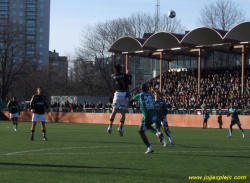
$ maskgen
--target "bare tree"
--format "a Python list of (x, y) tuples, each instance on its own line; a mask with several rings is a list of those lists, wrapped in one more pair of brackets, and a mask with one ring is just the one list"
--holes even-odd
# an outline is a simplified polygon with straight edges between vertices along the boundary
[[(100, 91), (100, 87), (104, 91), (112, 94), (114, 89), (113, 84), (110, 77), (113, 71), (112, 68), (113, 64), (116, 63), (125, 64), (125, 59), (121, 56), (112, 55), (112, 53), (108, 52), (109, 49), (114, 42), (118, 39), (124, 36), (139, 37), (143, 37), (144, 33), (155, 33), (156, 20), (154, 16), (146, 13), (133, 13), (130, 17), (126, 18), (120, 18), (109, 21), (97, 23), (96, 25), (92, 26), (87, 26), (82, 30), (81, 41), (81, 46), (77, 49), (76, 56), (76, 63), (73, 74), (77, 74), (77, 80), (81, 81), (81, 83), (84, 83), (86, 88), (92, 89), (90, 90), (96, 89)], [(175, 33), (179, 33), (184, 32), (185, 28), (182, 26), (181, 22), (176, 19), (171, 19), (166, 15), (162, 15), (159, 19), (159, 31), (170, 31)], [(85, 68), (89, 68), (90, 66), (95, 72), (95, 77), (99, 78), (100, 83), (96, 82), (89, 82), (89, 77), (85, 74), (88, 73)], [(94, 63), (86, 67), (84, 61), (91, 61)], [(81, 68), (86, 72), (80, 74), (79, 68)], [(92, 91), (91, 94), (99, 92)], [(93, 80), (93, 76), (91, 79)]]
[(155, 15), (152, 15), (148, 13), (144, 13), (138, 12), (140, 13), (135, 13), (131, 15), (128, 19), (126, 24), (128, 28), (125, 27), (127, 31), (128, 36), (136, 37), (140, 38), (143, 37), (144, 33), (154, 33), (158, 31), (163, 31), (175, 33), (184, 33), (185, 29), (180, 20), (176, 18), (173, 19), (169, 18), (167, 14), (163, 14), (158, 17), (158, 19), (155, 18)]
[(105, 91), (102, 87), (103, 85), (104, 84), (99, 82), (100, 80), (100, 76), (94, 66), (93, 67), (94, 62), (90, 61), (85, 61), (80, 60), (76, 61), (74, 66), (75, 66), (73, 70), (75, 79), (73, 80), (74, 84), (74, 92), (78, 94), (83, 93), (88, 96), (91, 96), (100, 95), (102, 92), (105, 93)]
[(20, 27), (16, 24), (11, 23), (6, 20), (2, 20), (0, 23), (1, 27), (0, 28), (0, 77), (1, 75), (0, 84), (0, 95), (2, 101), (6, 101), (10, 88), (14, 81), (21, 77), (27, 73), (31, 72), (35, 67), (35, 57), (36, 57), (33, 44), (25, 44), (25, 36), (24, 27)]
[(165, 14), (160, 17), (160, 19), (159, 30), (173, 33), (178, 33), (180, 34), (185, 32), (185, 28), (182, 24), (180, 20), (176, 18), (169, 18), (168, 15)]
[(246, 16), (245, 15), (239, 7), (239, 5), (235, 2), (231, 0), (217, 0), (216, 2), (212, 3), (205, 4), (201, 11), (200, 12), (200, 16), (197, 21), (197, 25), (200, 26), (205, 26), (215, 28), (217, 29), (228, 30), (232, 28), (236, 25), (246, 20)]

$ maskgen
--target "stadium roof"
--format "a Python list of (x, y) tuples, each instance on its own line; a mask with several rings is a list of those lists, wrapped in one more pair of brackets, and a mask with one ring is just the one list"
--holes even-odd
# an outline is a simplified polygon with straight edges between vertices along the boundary
[[(205, 56), (209, 50), (214, 50), (223, 51), (227, 52), (231, 44), (235, 45), (250, 44), (250, 21), (247, 22), (243, 22), (237, 25), (228, 31), (219, 30), (207, 27), (203, 27), (197, 28), (191, 31), (186, 34), (177, 34), (166, 32), (161, 32), (155, 33), (146, 39), (146, 38), (123, 37), (115, 41), (110, 48), (109, 52), (124, 54), (135, 55), (145, 57), (151, 52), (152, 57), (158, 57), (156, 53), (162, 51), (164, 60), (171, 60), (173, 55), (182, 55), (199, 56), (193, 52), (198, 48), (202, 48), (200, 54), (201, 57)], [(237, 54), (241, 54), (242, 50), (237, 47), (233, 48), (233, 53)]]

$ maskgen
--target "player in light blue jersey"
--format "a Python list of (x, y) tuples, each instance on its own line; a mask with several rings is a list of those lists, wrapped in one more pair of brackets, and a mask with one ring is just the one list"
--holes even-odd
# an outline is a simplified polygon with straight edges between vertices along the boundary
[(241, 113), (240, 112), (237, 107), (235, 103), (235, 106), (233, 102), (230, 103), (230, 108), (228, 110), (228, 115), (226, 116), (230, 116), (231, 114), (231, 119), (229, 132), (229, 136), (228, 136), (229, 138), (233, 137), (232, 132), (232, 126), (236, 124), (237, 124), (242, 133), (243, 138), (245, 138), (244, 130), (242, 129), (241, 124), (239, 118), (239, 116), (237, 116)]
[(149, 154), (154, 152), (154, 150), (151, 146), (145, 133), (145, 131), (150, 130), (155, 134), (157, 135), (160, 140), (162, 136), (163, 136), (161, 132), (157, 132), (152, 126), (152, 125), (157, 119), (157, 115), (155, 109), (155, 103), (153, 95), (151, 92), (148, 92), (148, 88), (146, 84), (143, 84), (141, 87), (141, 93), (138, 94), (133, 97), (133, 100), (139, 101), (140, 102), (140, 106), (143, 116), (141, 123), (139, 127), (139, 133), (144, 143), (147, 147), (147, 152), (146, 150), (145, 154)]
[(203, 129), (206, 129), (207, 127), (207, 122), (210, 116), (207, 110), (205, 108), (203, 115), (203, 120), (204, 118), (203, 123)]

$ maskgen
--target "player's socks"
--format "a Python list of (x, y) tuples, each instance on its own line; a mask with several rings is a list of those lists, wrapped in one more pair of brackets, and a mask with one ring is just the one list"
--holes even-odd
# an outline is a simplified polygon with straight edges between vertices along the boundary
[(165, 138), (164, 137), (163, 135), (161, 138), (165, 145), (166, 144), (167, 146), (167, 142)]
[(230, 136), (232, 136), (232, 128), (230, 128), (229, 131)]
[(156, 132), (158, 131), (154, 128), (151, 128), (150, 132), (154, 134), (158, 133)]
[(115, 120), (110, 119), (109, 123), (109, 127), (111, 127), (112, 129), (113, 121)]
[(115, 120), (111, 119), (110, 118), (109, 125), (107, 131), (107, 133), (111, 134), (112, 130), (113, 121)]
[(14, 131), (16, 127), (15, 126), (15, 121), (12, 121), (13, 127)]
[(150, 150), (154, 150), (153, 149), (150, 144), (149, 146), (147, 146)]
[(147, 141), (143, 141), (144, 143), (148, 148), (152, 149), (152, 148), (148, 140)]
[(124, 125), (124, 121), (120, 121), (119, 129), (120, 127), (121, 131)]
[(43, 137), (46, 137), (46, 129), (44, 128), (42, 128)]
[(243, 138), (245, 138), (244, 130), (242, 129), (240, 129), (242, 133)]
[(17, 131), (17, 123), (15, 123), (13, 127), (14, 131)]
[(229, 137), (228, 135), (229, 138), (233, 137), (232, 132), (232, 128), (230, 128), (229, 131)]
[(116, 130), (118, 131), (120, 136), (122, 137), (123, 136), (123, 132), (122, 127), (123, 129), (124, 122), (121, 121), (120, 124), (119, 128)]
[(167, 129), (165, 132), (168, 137), (171, 138), (170, 131)]
[(35, 140), (34, 139), (35, 128), (31, 128), (31, 136), (29, 140), (31, 141)]
[(32, 141), (34, 140), (34, 136), (32, 134), (29, 140)]
[(31, 128), (31, 135), (34, 136), (35, 130), (35, 128)]

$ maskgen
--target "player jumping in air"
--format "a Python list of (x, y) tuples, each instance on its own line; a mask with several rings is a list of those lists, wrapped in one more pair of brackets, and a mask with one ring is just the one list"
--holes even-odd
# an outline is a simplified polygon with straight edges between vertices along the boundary
[(115, 74), (114, 74), (111, 76), (115, 85), (116, 91), (114, 94), (113, 102), (112, 107), (113, 105), (113, 109), (110, 118), (109, 125), (107, 131), (110, 135), (111, 134), (113, 122), (118, 111), (120, 110), (121, 114), (120, 123), (119, 128), (116, 130), (118, 131), (120, 136), (123, 136), (123, 127), (125, 120), (125, 115), (127, 111), (127, 108), (128, 102), (126, 99), (129, 95), (129, 89), (128, 85), (131, 85), (132, 81), (132, 75), (129, 74), (129, 71), (126, 71), (126, 74), (122, 73), (121, 72), (121, 65), (119, 64), (115, 64), (113, 68), (114, 68)]

